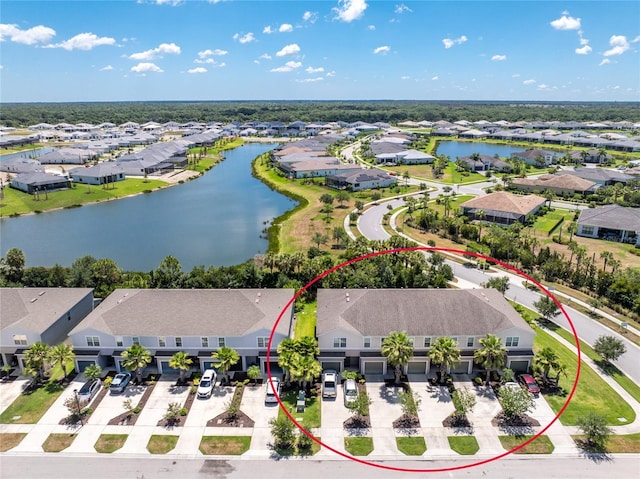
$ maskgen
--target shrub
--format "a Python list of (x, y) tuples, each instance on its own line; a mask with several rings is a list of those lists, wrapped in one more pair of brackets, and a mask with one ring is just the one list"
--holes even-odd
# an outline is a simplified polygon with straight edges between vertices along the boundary
[(188, 409), (186, 407), (182, 407), (180, 410), (180, 415), (182, 416), (186, 416), (188, 413)]
[(108, 389), (110, 386), (113, 379), (113, 377), (111, 376), (107, 376), (103, 382), (103, 384), (104, 388)]
[(298, 440), (298, 449), (307, 451), (310, 450), (313, 444), (313, 440), (305, 434), (303, 433), (299, 433)]
[(477, 377), (474, 379), (474, 383), (479, 386), (483, 384), (483, 381), (481, 377)]

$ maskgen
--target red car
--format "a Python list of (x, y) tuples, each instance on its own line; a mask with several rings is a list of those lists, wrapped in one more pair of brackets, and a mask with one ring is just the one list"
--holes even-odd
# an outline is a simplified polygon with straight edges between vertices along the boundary
[(534, 395), (538, 395), (540, 393), (540, 389), (538, 385), (532, 375), (526, 374), (521, 374), (518, 378), (521, 385), (526, 388), (528, 392)]

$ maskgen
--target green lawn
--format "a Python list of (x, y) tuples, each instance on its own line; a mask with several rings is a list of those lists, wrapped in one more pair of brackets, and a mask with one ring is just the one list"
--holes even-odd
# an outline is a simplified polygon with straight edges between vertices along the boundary
[(103, 434), (99, 436), (99, 437), (94, 446), (95, 450), (100, 453), (112, 453), (122, 447), (128, 438), (128, 434)]
[(249, 450), (251, 440), (251, 436), (203, 436), (199, 448), (201, 453), (205, 455), (240, 455)]
[(345, 448), (347, 452), (354, 456), (366, 456), (370, 454), (373, 450), (373, 439), (370, 437), (345, 437), (344, 440)]
[[(561, 423), (565, 425), (576, 425), (578, 419), (591, 411), (605, 417), (608, 425), (620, 425), (632, 423), (636, 417), (632, 408), (593, 370), (583, 362), (579, 383), (572, 400), (560, 418)], [(577, 356), (544, 331), (536, 327), (536, 336), (534, 342), (534, 351), (536, 352), (545, 347), (549, 347), (555, 351), (560, 361), (566, 368), (566, 378), (561, 378), (562, 391), (557, 394), (545, 394), (544, 397), (555, 412), (559, 411), (565, 402), (570, 391), (577, 371)], [(627, 422), (621, 422), (617, 418), (625, 418)]]
[(399, 451), (406, 455), (413, 456), (419, 456), (425, 453), (427, 449), (426, 443), (424, 437), (396, 437), (396, 443)]
[(472, 455), (476, 454), (479, 450), (479, 444), (474, 436), (448, 436), (447, 438), (451, 449), (457, 453), (461, 455)]
[[(620, 435), (611, 435), (606, 443), (605, 448), (606, 452), (611, 453), (640, 453), (640, 433), (634, 433), (636, 434)], [(571, 437), (579, 444), (579, 441), (584, 441), (585, 436), (581, 435), (575, 435)]]
[(411, 177), (433, 181), (452, 184), (463, 184), (489, 180), (484, 176), (475, 172), (458, 172), (454, 162), (450, 162), (440, 178), (434, 178), (433, 173), (432, 166), (427, 164), (421, 165), (401, 165), (389, 167), (384, 167), (384, 170), (395, 172), (398, 176), (400, 183), (403, 183), (402, 176), (407, 171)]
[(78, 185), (70, 189), (51, 192), (47, 193), (47, 200), (44, 194), (40, 194), (38, 200), (32, 195), (10, 188), (4, 188), (4, 198), (0, 203), (0, 217), (37, 212), (42, 212), (53, 209), (74, 207), (85, 204), (105, 201), (166, 187), (167, 183), (157, 180), (137, 178), (130, 178), (113, 184), (114, 188), (104, 189), (100, 186)]
[(76, 437), (76, 434), (60, 433), (51, 433), (42, 445), (43, 450), (46, 452), (59, 452), (67, 448), (72, 444)]
[(548, 211), (545, 215), (537, 217), (532, 228), (545, 234), (549, 234), (558, 224), (561, 219), (565, 220), (561, 223), (566, 226), (573, 220), (574, 212), (566, 210), (558, 210)]
[(169, 452), (174, 449), (180, 436), (176, 435), (152, 435), (149, 440), (147, 446), (147, 450), (152, 454), (165, 454)]
[[(513, 454), (552, 454), (554, 447), (548, 436), (542, 435), (532, 442), (515, 452)], [(507, 450), (511, 450), (517, 447), (533, 437), (533, 435), (525, 435), (521, 436), (498, 436), (503, 448)]]
[[(298, 391), (295, 389), (281, 393), (280, 400), (286, 405), (287, 409), (296, 421), (303, 427), (308, 430), (312, 428), (319, 428), (321, 424), (321, 402), (319, 397), (307, 397), (305, 412), (302, 413), (296, 412), (296, 404)], [(286, 416), (283, 410), (279, 408), (279, 416)]]
[(308, 336), (315, 337), (316, 316), (317, 300), (310, 303), (302, 303), (301, 308), (296, 314), (296, 320), (294, 336), (297, 339)]

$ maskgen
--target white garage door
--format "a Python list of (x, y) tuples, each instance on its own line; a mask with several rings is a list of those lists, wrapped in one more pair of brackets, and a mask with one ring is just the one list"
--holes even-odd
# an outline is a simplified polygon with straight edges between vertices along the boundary
[(364, 363), (364, 375), (383, 375), (383, 361), (368, 361)]

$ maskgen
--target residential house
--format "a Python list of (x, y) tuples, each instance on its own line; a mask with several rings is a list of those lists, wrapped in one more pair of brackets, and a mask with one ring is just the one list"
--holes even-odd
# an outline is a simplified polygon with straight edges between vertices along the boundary
[(579, 236), (616, 241), (634, 244), (640, 247), (640, 209), (636, 208), (623, 207), (618, 205), (607, 205), (599, 208), (595, 208), (585, 209), (581, 211), (578, 221), (578, 229), (576, 233)]
[(210, 354), (225, 346), (238, 351), (241, 360), (232, 370), (245, 370), (252, 364), (258, 365), (266, 372), (266, 357), (269, 340), (274, 324), (278, 323), (272, 338), (271, 371), (278, 369), (276, 347), (284, 339), (289, 337), (293, 314), (292, 299), (295, 291), (288, 289), (191, 289), (187, 290), (169, 289), (115, 289), (85, 320), (72, 330), (69, 336), (76, 351), (76, 361), (79, 372), (94, 362), (104, 368), (114, 368), (118, 371), (122, 370), (122, 352), (133, 344), (139, 344), (150, 350), (153, 360), (148, 369), (161, 373), (177, 373), (169, 365), (170, 357), (178, 351), (184, 351), (194, 360), (193, 367), (202, 371), (216, 365)]
[(0, 288), (0, 355), (1, 363), (15, 367), (21, 372), (24, 368), (24, 351), (33, 344), (40, 341), (53, 346), (65, 341), (69, 332), (75, 327), (92, 311), (94, 301), (92, 288)]
[(529, 370), (533, 356), (532, 346), (535, 333), (496, 289), (318, 289), (317, 317), (316, 328), (320, 352), (319, 359), (324, 369), (330, 368), (338, 370), (355, 369), (366, 375), (386, 375), (391, 369), (381, 351), (382, 341), (393, 331), (404, 331), (413, 341), (414, 355), (402, 372), (409, 374), (433, 375), (439, 368), (431, 363), (428, 354), (436, 338), (445, 336), (454, 337), (462, 354), (460, 359), (449, 372), (469, 374), (480, 366), (474, 364), (473, 354), (479, 346), (479, 339), (490, 333), (500, 337), (507, 350), (506, 366), (516, 371), (524, 372)]
[(55, 175), (37, 171), (32, 172), (21, 173), (12, 178), (10, 182), (11, 187), (30, 194), (47, 191), (70, 188), (71, 186), (71, 181), (66, 177), (59, 175)]
[(466, 164), (471, 171), (485, 171), (492, 170), (503, 172), (509, 172), (512, 168), (509, 163), (492, 156), (486, 155), (477, 155), (477, 158), (472, 155), (459, 158), (461, 160)]
[(546, 174), (535, 177), (515, 178), (510, 180), (510, 187), (523, 191), (538, 193), (543, 193), (548, 190), (557, 195), (571, 195), (575, 193), (583, 194), (583, 195), (594, 192), (598, 187), (597, 183), (569, 174), (559, 174), (553, 175), (549, 174)]
[(388, 187), (397, 184), (397, 178), (383, 171), (366, 169), (360, 169), (355, 171), (349, 171), (327, 176), (325, 182), (327, 186), (337, 189), (343, 189), (351, 191), (358, 191), (367, 189)]
[(460, 206), (462, 213), (471, 219), (475, 219), (478, 211), (482, 210), (484, 214), (481, 219), (485, 221), (509, 225), (518, 221), (524, 223), (528, 217), (536, 214), (545, 203), (547, 199), (534, 195), (517, 195), (507, 192), (501, 191), (474, 198), (463, 203)]
[(511, 158), (515, 159), (519, 159), (530, 165), (541, 167), (548, 166), (555, 160), (555, 154), (551, 152), (543, 150), (537, 149), (528, 149), (528, 150), (517, 152), (511, 153)]
[(61, 148), (58, 148), (48, 153), (41, 155), (38, 159), (41, 164), (76, 164), (81, 165), (86, 163), (95, 158), (95, 152), (87, 149), (65, 147)]
[(635, 179), (631, 176), (614, 169), (600, 168), (577, 168), (573, 171), (566, 170), (558, 173), (562, 175), (571, 175), (591, 181), (601, 186), (608, 186), (617, 183), (625, 184), (629, 181)]
[(572, 162), (576, 162), (593, 163), (602, 164), (606, 163), (612, 159), (611, 155), (601, 150), (593, 149), (587, 150), (574, 150), (570, 152), (568, 156)]
[(86, 168), (81, 167), (73, 169), (69, 173), (71, 180), (76, 183), (96, 185), (103, 185), (125, 180), (125, 176), (123, 168), (114, 162), (101, 162), (96, 165)]
[(339, 173), (361, 171), (361, 166), (357, 164), (342, 164), (338, 159), (331, 157), (321, 157), (293, 163), (278, 163), (278, 166), (288, 177), (296, 179), (302, 178), (325, 177), (329, 175), (334, 175)]

